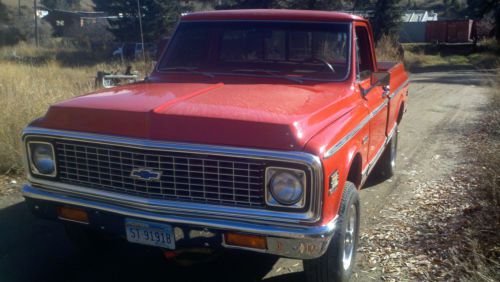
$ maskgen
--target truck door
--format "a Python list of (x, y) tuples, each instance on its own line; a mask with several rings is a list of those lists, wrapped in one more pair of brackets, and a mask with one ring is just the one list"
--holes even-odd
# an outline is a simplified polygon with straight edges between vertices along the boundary
[(361, 23), (355, 27), (356, 39), (355, 37), (356, 51), (356, 66), (357, 78), (366, 106), (371, 114), (371, 118), (369, 124), (369, 136), (364, 138), (362, 142), (368, 142), (368, 161), (371, 161), (378, 156), (385, 144), (388, 113), (387, 99), (384, 95), (384, 91), (381, 86), (373, 86), (371, 78), (373, 73), (376, 69), (374, 58), (372, 42), (366, 25)]

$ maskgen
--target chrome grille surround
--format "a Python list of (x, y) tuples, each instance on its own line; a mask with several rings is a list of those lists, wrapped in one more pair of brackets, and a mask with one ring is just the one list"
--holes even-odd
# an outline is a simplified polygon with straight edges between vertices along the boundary
[[(314, 223), (319, 221), (321, 217), (323, 182), (323, 169), (320, 159), (316, 156), (306, 153), (293, 151), (289, 152), (205, 145), (166, 142), (78, 132), (47, 129), (35, 127), (26, 127), (23, 133), (23, 142), (34, 139), (40, 140), (63, 140), (79, 142), (86, 142), (144, 150), (165, 151), (178, 153), (201, 154), (205, 156), (211, 156), (237, 158), (246, 158), (256, 162), (265, 161), (275, 161), (291, 165), (302, 165), (309, 174), (307, 196), (309, 200), (304, 210), (294, 211), (279, 209), (270, 210), (266, 207), (250, 207), (231, 205), (224, 205), (208, 202), (185, 202), (176, 200), (148, 198), (138, 195), (130, 195), (117, 192), (98, 189), (80, 184), (68, 184), (57, 180), (33, 176), (28, 169), (28, 180), (34, 186), (50, 191), (55, 191), (64, 195), (75, 196), (93, 201), (105, 202), (164, 214), (235, 220), (241, 220), (258, 223), (266, 223), (301, 225), (305, 223)], [(23, 158), (27, 167), (27, 158)]]

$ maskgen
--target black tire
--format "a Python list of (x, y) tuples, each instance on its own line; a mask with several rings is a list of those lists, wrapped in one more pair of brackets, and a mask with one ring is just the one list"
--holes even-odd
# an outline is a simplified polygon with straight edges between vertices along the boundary
[(359, 230), (360, 208), (358, 192), (354, 184), (350, 182), (345, 183), (339, 214), (338, 228), (335, 233), (324, 255), (316, 259), (304, 260), (304, 269), (306, 276), (308, 282), (331, 282), (336, 281), (340, 282), (349, 280), (352, 274), (355, 262), (356, 252), (358, 241)]
[(383, 180), (391, 178), (395, 174), (396, 162), (398, 142), (398, 131), (397, 126), (393, 135), (387, 146), (384, 150), (381, 157), (376, 165), (374, 169), (374, 173), (378, 178)]
[(102, 234), (95, 230), (82, 226), (75, 224), (65, 224), (65, 232), (67, 237), (76, 248), (83, 251), (93, 251), (102, 249), (109, 245), (111, 241), (110, 237), (106, 236), (106, 234)]

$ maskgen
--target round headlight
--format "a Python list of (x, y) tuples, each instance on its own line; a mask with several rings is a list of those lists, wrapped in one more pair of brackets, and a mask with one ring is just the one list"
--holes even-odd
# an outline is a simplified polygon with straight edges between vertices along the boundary
[(288, 172), (278, 172), (272, 177), (270, 185), (270, 190), (271, 194), (276, 201), (283, 205), (293, 205), (300, 201), (302, 197), (304, 188), (299, 178), (292, 173)]
[(30, 143), (31, 156), (32, 162), (36, 169), (39, 174), (50, 175), (55, 172), (55, 164), (53, 150), (51, 145), (46, 143)]

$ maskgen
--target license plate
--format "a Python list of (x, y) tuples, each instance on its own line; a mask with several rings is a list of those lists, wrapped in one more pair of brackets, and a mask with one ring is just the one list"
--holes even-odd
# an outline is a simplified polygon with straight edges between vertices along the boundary
[(153, 246), (161, 247), (169, 249), (175, 249), (175, 238), (172, 227), (167, 224), (162, 224), (138, 220), (132, 219), (126, 219), (125, 225), (126, 231), (127, 240), (130, 242)]

